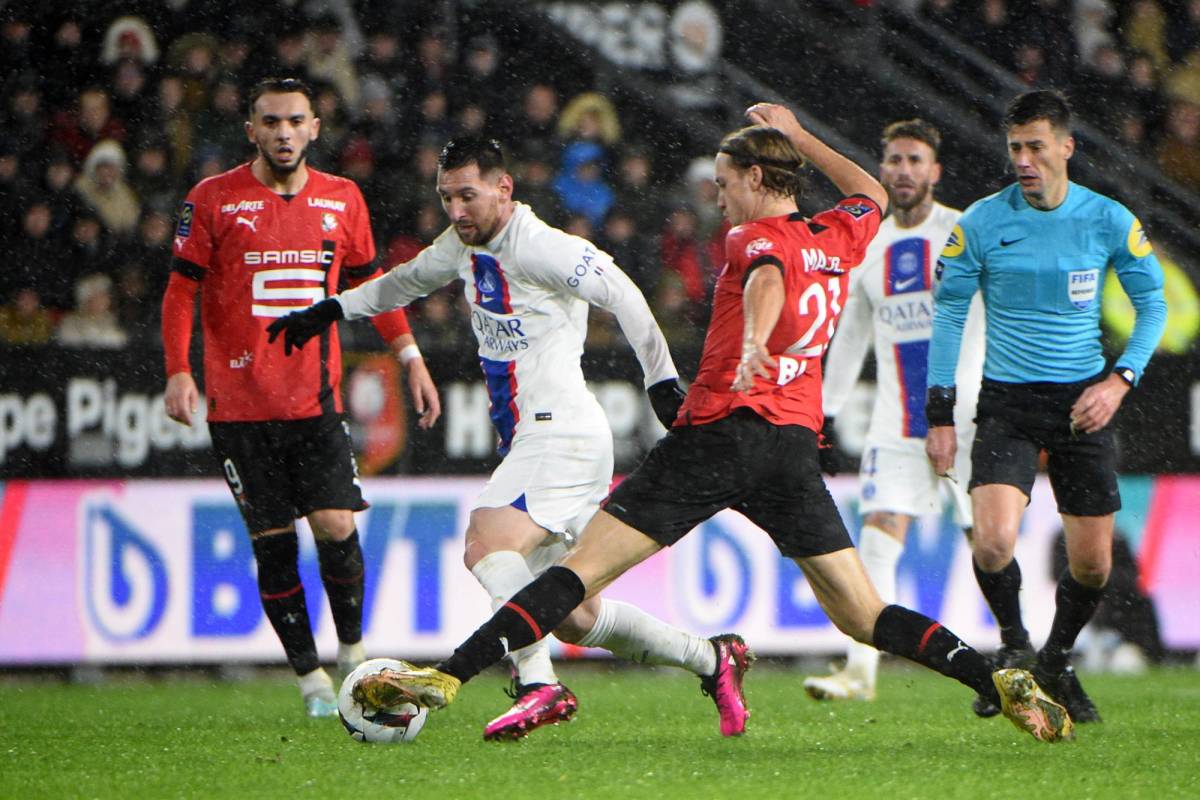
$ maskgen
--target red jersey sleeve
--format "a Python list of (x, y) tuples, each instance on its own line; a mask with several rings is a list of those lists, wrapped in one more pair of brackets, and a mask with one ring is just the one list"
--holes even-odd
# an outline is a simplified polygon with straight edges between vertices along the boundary
[(180, 209), (173, 245), (173, 255), (177, 258), (191, 263), (208, 270), (214, 249), (214, 222), (217, 212), (217, 201), (211, 199), (210, 181), (202, 181), (189, 192)]
[(783, 269), (783, 244), (779, 240), (778, 232), (766, 226), (751, 222), (731, 229), (726, 237), (726, 259), (729, 276), (743, 286), (752, 270), (767, 263), (772, 263)]
[(814, 216), (810, 227), (814, 238), (826, 253), (839, 255), (843, 267), (848, 268), (859, 265), (865, 256), (867, 247), (878, 231), (882, 218), (879, 206), (871, 199), (863, 195), (852, 195), (841, 200), (833, 207)]

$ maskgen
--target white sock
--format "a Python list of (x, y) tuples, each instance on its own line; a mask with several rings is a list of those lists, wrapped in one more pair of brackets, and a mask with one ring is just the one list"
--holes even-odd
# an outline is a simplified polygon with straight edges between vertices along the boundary
[(669, 665), (689, 670), (700, 676), (712, 675), (716, 670), (716, 654), (711, 642), (673, 627), (636, 607), (623, 602), (602, 599), (595, 626), (577, 643), (582, 646), (603, 648), (622, 658), (643, 664)]
[(307, 698), (315, 694), (326, 692), (332, 694), (333, 686), (331, 678), (323, 668), (319, 667), (314, 670), (298, 677), (297, 681), (303, 697)]
[(352, 643), (339, 642), (337, 652), (337, 663), (339, 672), (347, 674), (367, 659), (363, 642), (361, 641)]
[[(493, 611), (499, 609), (518, 591), (533, 581), (534, 577), (523, 556), (515, 551), (499, 551), (488, 554), (477, 562), (471, 571), (481, 585), (489, 594)], [(518, 679), (521, 684), (547, 683), (551, 684), (559, 682), (550, 660), (548, 643), (543, 639), (533, 644), (508, 654), (518, 673)]]
[[(862, 528), (858, 549), (868, 575), (885, 604), (893, 604), (896, 599), (896, 569), (905, 545), (877, 527), (869, 525)], [(847, 649), (847, 671), (863, 681), (869, 687), (875, 687), (880, 653), (871, 646), (851, 641)]]

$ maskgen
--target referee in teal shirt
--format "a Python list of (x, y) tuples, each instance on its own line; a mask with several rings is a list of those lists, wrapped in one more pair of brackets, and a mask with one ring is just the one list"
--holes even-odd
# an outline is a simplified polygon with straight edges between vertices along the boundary
[[(974, 516), (973, 559), (976, 578), (1001, 628), (1001, 665), (1031, 667), (1039, 683), (1081, 723), (1101, 720), (1068, 661), (1075, 639), (1098, 605), (1110, 572), (1114, 514), (1120, 507), (1111, 421), (1123, 399), (1139, 379), (1164, 330), (1166, 318), (1162, 270), (1137, 218), (1121, 204), (1068, 180), (1068, 162), (1074, 151), (1070, 107), (1061, 92), (1031, 91), (1014, 99), (1004, 118), (1009, 156), (1018, 182), (968, 208), (946, 244), (939, 261), (928, 379), (926, 450), (937, 473), (946, 474), (953, 466), (956, 444), (953, 422), (955, 369), (963, 325), (973, 293), (981, 289), (988, 317), (984, 379), (979, 397), (970, 486)], [(1069, 565), (1058, 583), (1055, 615), (1046, 645), (1035, 654), (1018, 605), (1021, 574), (1013, 553), (1043, 448), (1048, 454), (1047, 469), (1064, 527)], [(1108, 371), (1100, 342), (1100, 308), (1103, 284), (1111, 266), (1138, 314), (1127, 348)], [(999, 712), (989, 702), (977, 697), (974, 711), (984, 717)]]

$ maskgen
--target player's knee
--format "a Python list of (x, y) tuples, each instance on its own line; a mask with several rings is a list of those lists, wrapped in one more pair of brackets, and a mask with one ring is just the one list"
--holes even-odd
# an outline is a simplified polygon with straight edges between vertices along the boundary
[(327, 509), (315, 511), (306, 516), (315, 538), (321, 540), (344, 541), (357, 528), (352, 512), (340, 509)]
[(596, 614), (584, 605), (575, 609), (554, 631), (555, 636), (563, 642), (574, 644), (579, 642), (594, 626), (596, 622)]
[(1111, 559), (1079, 559), (1070, 563), (1070, 572), (1075, 581), (1084, 586), (1096, 589), (1101, 588), (1107, 583), (1111, 570)]
[(974, 561), (983, 572), (998, 572), (1006, 567), (1013, 557), (1013, 550), (1004, 539), (981, 537), (977, 528), (972, 543), (972, 549)]

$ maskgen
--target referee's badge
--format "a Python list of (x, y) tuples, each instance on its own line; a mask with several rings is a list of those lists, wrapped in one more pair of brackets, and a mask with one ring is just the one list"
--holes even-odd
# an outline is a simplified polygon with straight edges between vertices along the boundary
[(1076, 308), (1083, 309), (1090, 307), (1096, 298), (1098, 290), (1100, 273), (1099, 269), (1069, 271), (1067, 288), (1070, 301)]
[(962, 254), (966, 245), (966, 239), (965, 234), (961, 226), (956, 224), (953, 229), (942, 250), (941, 257), (946, 258), (951, 258), (956, 257)]
[(1142, 225), (1138, 219), (1134, 218), (1127, 236), (1127, 246), (1130, 254), (1136, 258), (1143, 258), (1149, 255), (1152, 251), (1152, 246), (1148, 238), (1145, 233)]

